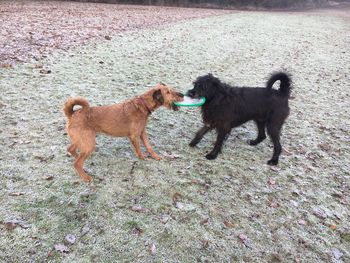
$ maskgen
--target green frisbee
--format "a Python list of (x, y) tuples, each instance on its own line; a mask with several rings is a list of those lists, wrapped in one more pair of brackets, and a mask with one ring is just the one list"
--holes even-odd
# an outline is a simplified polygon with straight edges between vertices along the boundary
[(198, 99), (189, 97), (188, 96), (184, 96), (183, 99), (183, 101), (179, 102), (175, 102), (173, 103), (177, 106), (188, 107), (197, 107), (202, 106), (205, 102), (206, 101), (205, 97), (202, 97)]

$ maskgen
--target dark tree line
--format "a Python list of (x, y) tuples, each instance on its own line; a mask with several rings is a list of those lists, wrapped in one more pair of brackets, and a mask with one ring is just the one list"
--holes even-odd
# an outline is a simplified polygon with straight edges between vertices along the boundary
[(78, 1), (106, 3), (134, 4), (145, 5), (153, 5), (172, 6), (195, 7), (210, 7), (233, 8), (237, 7), (242, 8), (295, 8), (316, 7), (323, 6), (327, 4), (330, 0), (90, 0), (75, 0)]

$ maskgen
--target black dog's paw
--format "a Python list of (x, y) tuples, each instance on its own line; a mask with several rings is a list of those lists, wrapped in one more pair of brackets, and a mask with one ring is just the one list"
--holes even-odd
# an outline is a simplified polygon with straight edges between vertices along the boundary
[(255, 146), (259, 143), (255, 140), (248, 140), (248, 144), (252, 146)]
[(210, 153), (205, 156), (208, 160), (213, 160), (217, 158), (217, 154), (213, 153)]
[(193, 140), (193, 142), (192, 140), (189, 144), (190, 147), (195, 147), (196, 146), (198, 142), (197, 142)]
[(268, 161), (267, 164), (270, 165), (277, 165), (278, 164), (278, 160), (277, 160), (272, 159)]

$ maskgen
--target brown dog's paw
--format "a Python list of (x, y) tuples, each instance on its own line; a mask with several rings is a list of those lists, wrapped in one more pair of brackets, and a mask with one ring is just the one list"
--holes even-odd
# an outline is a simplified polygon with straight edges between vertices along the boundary
[(91, 183), (93, 180), (93, 178), (91, 176), (87, 175), (83, 176), (82, 177), (83, 181), (87, 183)]
[(145, 156), (142, 154), (138, 156), (140, 158), (138, 159), (145, 160)]
[(152, 158), (158, 161), (162, 159), (159, 155), (156, 155), (152, 156)]

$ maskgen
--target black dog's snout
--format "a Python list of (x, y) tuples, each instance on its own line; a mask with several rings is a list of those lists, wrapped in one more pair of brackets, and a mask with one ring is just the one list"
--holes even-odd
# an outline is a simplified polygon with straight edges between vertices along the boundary
[(195, 92), (192, 90), (188, 90), (190, 91), (187, 91), (186, 95), (190, 97), (194, 97), (195, 96)]

